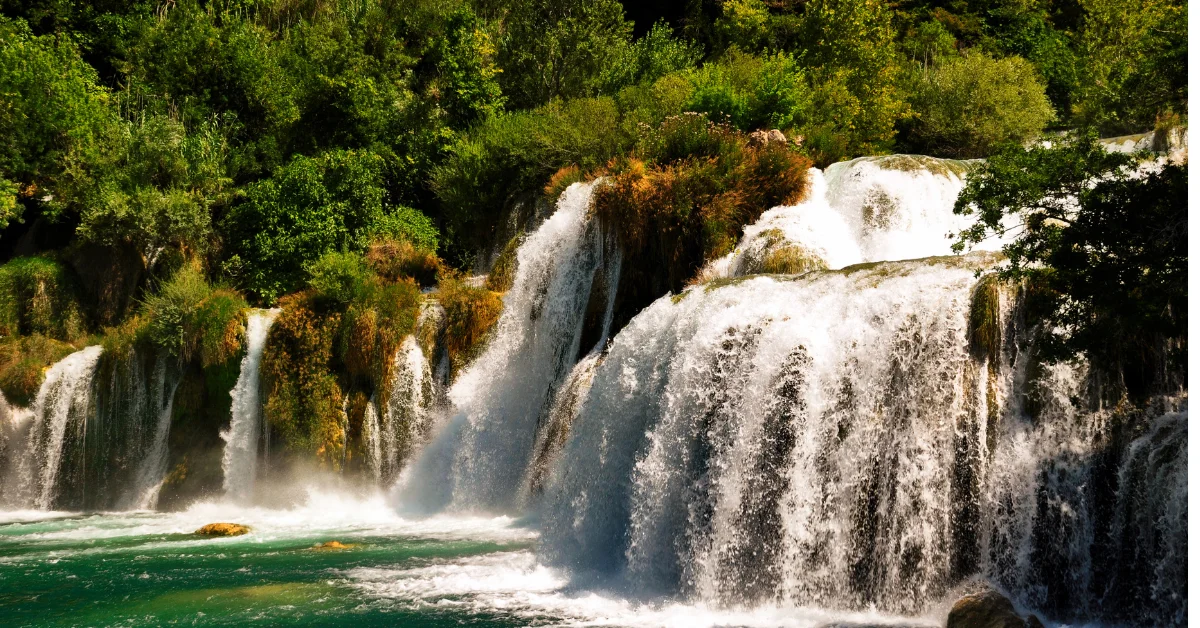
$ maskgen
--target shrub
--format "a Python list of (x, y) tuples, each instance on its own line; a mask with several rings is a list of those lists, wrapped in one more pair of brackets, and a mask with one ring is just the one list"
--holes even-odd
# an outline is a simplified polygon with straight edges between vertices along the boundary
[(197, 359), (205, 367), (221, 365), (239, 353), (243, 345), (243, 313), (248, 307), (246, 300), (233, 290), (211, 285), (197, 266), (187, 265), (180, 269), (155, 293), (146, 298), (141, 309), (140, 320), (147, 340), (154, 345), (186, 361)]
[(86, 332), (81, 306), (76, 295), (76, 280), (64, 264), (47, 257), (16, 257), (0, 267), (0, 336), (9, 336), (38, 334), (67, 341), (74, 341)]
[(33, 403), (43, 381), (45, 369), (75, 351), (75, 347), (42, 335), (33, 335), (19, 338), (6, 338), (0, 342), (0, 391), (8, 402), (23, 407), (28, 407)]
[(439, 283), (437, 298), (446, 312), (445, 345), (449, 356), (452, 374), (457, 373), (480, 353), (491, 330), (498, 321), (504, 304), (498, 294), (487, 289), (470, 286), (459, 277), (446, 276)]
[(325, 254), (309, 266), (309, 284), (313, 291), (313, 295), (317, 302), (336, 307), (343, 307), (354, 301), (369, 300), (375, 287), (375, 278), (362, 256), (351, 253), (330, 252)]
[(420, 286), (431, 286), (435, 284), (439, 275), (442, 271), (442, 262), (432, 251), (416, 247), (407, 240), (382, 239), (371, 243), (366, 254), (366, 260), (375, 274), (386, 281), (394, 282), (406, 277), (414, 279)]
[(369, 231), (371, 238), (389, 238), (397, 240), (407, 241), (417, 248), (433, 253), (437, 253), (439, 242), (439, 234), (437, 228), (430, 219), (419, 211), (406, 206), (398, 206), (380, 217)]
[(1000, 143), (1028, 141), (1040, 133), (1053, 118), (1054, 114), (1035, 68), (1027, 61), (1018, 57), (995, 59), (978, 52), (970, 52), (964, 57), (947, 57), (922, 73), (914, 86), (913, 107), (916, 117), (911, 123), (906, 139), (915, 152), (962, 158), (982, 157), (992, 153)]
[(336, 250), (363, 251), (376, 230), (411, 232), (417, 239), (430, 239), (429, 225), (416, 219), (410, 211), (398, 210), (388, 218), (384, 206), (383, 159), (374, 153), (358, 151), (334, 151), (315, 158), (297, 157), (267, 180), (249, 185), (245, 201), (234, 207), (226, 220), (236, 258), (234, 267), (238, 266), (247, 287), (269, 302), (283, 294), (299, 289), (304, 284), (306, 267), (327, 252)]

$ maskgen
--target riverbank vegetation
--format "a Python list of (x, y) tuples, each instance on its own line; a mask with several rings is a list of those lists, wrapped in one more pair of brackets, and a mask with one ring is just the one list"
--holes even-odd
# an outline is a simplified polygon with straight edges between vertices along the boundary
[[(616, 231), (630, 258), (655, 276), (629, 280), (646, 294), (621, 301), (632, 309), (684, 284), (704, 261), (729, 250), (745, 225), (774, 204), (797, 201), (807, 192), (807, 168), (859, 156), (912, 152), (959, 158), (999, 157), (987, 172), (1001, 172), (1040, 134), (1087, 128), (1111, 136), (1186, 123), (1186, 3), (1179, 0), (1034, 0), (997, 3), (857, 0), (706, 0), (669, 5), (597, 0), (368, 0), (364, 1), (202, 0), (106, 2), (0, 1), (0, 326), (0, 342), (44, 347), (6, 351), (26, 356), (4, 380), (29, 383), (57, 350), (99, 335), (108, 343), (146, 342), (200, 368), (229, 368), (243, 349), (239, 329), (247, 306), (283, 308), (266, 355), (269, 421), (301, 448), (345, 456), (327, 423), (339, 420), (347, 394), (366, 395), (386, 384), (391, 352), (414, 327), (424, 288), (438, 291), (453, 371), (475, 355), (500, 313), (499, 293), (510, 286), (518, 234), (505, 227), (515, 206), (558, 193), (573, 182), (605, 175), (594, 210)], [(1062, 267), (1053, 284), (1066, 303), (1121, 308), (1124, 301), (1105, 303), (1075, 257), (1035, 247), (1012, 249), (1013, 259)], [(1168, 171), (1127, 184), (1173, 195), (1181, 175)], [(808, 267), (805, 251), (789, 251), (764, 262), (764, 271)], [(482, 288), (467, 280), (487, 250), (501, 254)], [(1094, 196), (1102, 206), (1140, 192), (1107, 183)], [(1181, 307), (1130, 291), (1138, 311)], [(1009, 193), (979, 184), (969, 188), (965, 204)], [(1142, 241), (1105, 221), (1087, 234)], [(1081, 335), (1120, 332), (1119, 326), (1077, 326)], [(981, 209), (984, 229), (997, 226), (990, 204)], [(1148, 315), (1137, 320), (1156, 330), (1168, 323)]]

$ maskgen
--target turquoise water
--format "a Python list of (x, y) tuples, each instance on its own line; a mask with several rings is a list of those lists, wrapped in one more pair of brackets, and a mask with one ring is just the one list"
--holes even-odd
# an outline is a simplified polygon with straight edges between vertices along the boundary
[[(871, 615), (835, 615), (812, 609), (771, 609), (715, 610), (674, 601), (644, 604), (571, 587), (564, 575), (536, 563), (536, 533), (508, 518), (461, 518), (403, 519), (381, 499), (357, 501), (313, 494), (307, 505), (282, 511), (205, 503), (180, 513), (0, 513), (0, 626), (76, 626), (247, 625), (280, 626), (321, 625), (438, 627), (443, 626), (814, 626), (845, 622), (875, 624), (912, 621)], [(192, 534), (197, 527), (217, 520), (250, 524), (253, 533), (240, 537), (209, 539)], [(350, 546), (345, 549), (318, 549), (313, 546), (335, 540)]]

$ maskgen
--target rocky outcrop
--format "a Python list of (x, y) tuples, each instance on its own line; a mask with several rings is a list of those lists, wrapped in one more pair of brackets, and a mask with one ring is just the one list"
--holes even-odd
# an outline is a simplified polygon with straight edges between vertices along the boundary
[(1025, 620), (1017, 612), (1010, 601), (1003, 595), (992, 589), (964, 596), (953, 605), (947, 619), (947, 628), (1043, 628), (1036, 616), (1031, 615)]
[(252, 530), (247, 526), (241, 524), (231, 523), (210, 523), (196, 530), (195, 534), (204, 536), (223, 537), (240, 536), (248, 533)]

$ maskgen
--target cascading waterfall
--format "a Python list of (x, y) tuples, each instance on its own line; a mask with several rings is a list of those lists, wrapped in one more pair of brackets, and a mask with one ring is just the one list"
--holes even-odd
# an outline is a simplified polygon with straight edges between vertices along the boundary
[(33, 404), (27, 443), (24, 449), (16, 458), (12, 474), (5, 483), (13, 492), (5, 500), (20, 507), (48, 510), (56, 506), (60, 487), (58, 481), (64, 462), (64, 452), (69, 440), (81, 441), (84, 436), (89, 416), (95, 411), (93, 403), (93, 383), (102, 350), (100, 346), (90, 346), (66, 357), (47, 370), (43, 383)]
[(121, 355), (105, 355), (101, 367), (102, 377), (96, 392), (96, 420), (89, 424), (85, 451), (72, 453), (72, 457), (82, 460), (83, 479), (71, 483), (88, 489), (73, 502), (88, 508), (145, 509), (154, 507), (167, 465), (167, 450), (175, 392), (180, 382), (179, 367), (175, 359), (130, 347)]
[(434, 378), (421, 347), (414, 336), (407, 336), (394, 356), (388, 398), (382, 413), (378, 412), (374, 397), (368, 405), (365, 420), (369, 464), (375, 478), (381, 485), (390, 485), (397, 477), (410, 452), (427, 440), (431, 426), (431, 415), (437, 400)]
[[(522, 243), (517, 253), (517, 271), (512, 287), (505, 297), (502, 315), (483, 354), (461, 375), (448, 393), (454, 415), (403, 476), (398, 490), (404, 506), (432, 511), (448, 507), (460, 510), (506, 510), (517, 506), (539, 428), (545, 422), (557, 391), (578, 358), (587, 305), (600, 268), (608, 269), (599, 278), (609, 277), (619, 262), (605, 245), (605, 238), (588, 214), (593, 184), (573, 184), (560, 197), (556, 212)], [(605, 320), (611, 317), (611, 298)]]
[[(765, 212), (757, 222), (747, 227), (735, 251), (713, 262), (705, 272), (707, 278), (734, 277), (757, 273), (764, 257), (779, 246), (798, 247), (833, 269), (866, 262), (893, 261), (952, 254), (950, 236), (973, 224), (973, 217), (953, 214), (953, 206), (963, 186), (968, 162), (909, 155), (891, 155), (880, 157), (865, 157), (832, 165), (823, 172), (815, 168), (808, 171), (812, 185), (808, 199), (797, 205), (776, 207)], [(993, 239), (984, 242), (978, 249), (998, 250), (1002, 243)]]
[(231, 419), (229, 429), (221, 432), (221, 438), (226, 442), (221, 464), (224, 473), (223, 486), (225, 495), (234, 501), (245, 502), (252, 498), (257, 471), (259, 439), (263, 431), (262, 418), (262, 402), (260, 392), (261, 378), (259, 369), (269, 330), (280, 310), (252, 311), (247, 318), (246, 337), (247, 351), (242, 360), (238, 379), (232, 391)]
[[(998, 364), (972, 347), (969, 317), (977, 270), (991, 265), (995, 257), (977, 254), (965, 257), (882, 263), (844, 272), (818, 272), (790, 278), (752, 277), (728, 285), (693, 288), (677, 299), (663, 298), (641, 313), (616, 337), (580, 408), (548, 487), (543, 507), (541, 553), (546, 562), (571, 568), (579, 578), (646, 594), (677, 594), (710, 604), (808, 606), (849, 610), (873, 608), (908, 614), (924, 613), (964, 578), (978, 572), (1008, 589), (1020, 603), (1058, 615), (1095, 616), (1113, 585), (1113, 565), (1096, 559), (1112, 544), (1135, 554), (1156, 579), (1148, 602), (1123, 597), (1125, 612), (1143, 621), (1153, 612), (1178, 613), (1187, 584), (1175, 558), (1186, 552), (1186, 419), (1161, 419), (1147, 436), (1124, 449), (1110, 437), (1112, 412), (1080, 409), (1084, 370), (1069, 364), (1033, 370), (1010, 304), (1001, 306), (1006, 348)], [(1104, 496), (1105, 456), (1124, 456), (1119, 497)], [(1149, 529), (1099, 514), (1113, 502), (1132, 503)], [(1035, 420), (1022, 405), (1022, 386), (1040, 399)], [(1155, 498), (1146, 498), (1148, 482), (1130, 479), (1153, 477)]]

